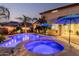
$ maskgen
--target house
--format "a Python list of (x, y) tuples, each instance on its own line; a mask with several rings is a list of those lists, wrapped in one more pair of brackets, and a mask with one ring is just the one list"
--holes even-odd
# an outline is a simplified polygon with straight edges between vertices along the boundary
[[(54, 21), (61, 17), (72, 14), (79, 14), (79, 3), (73, 3), (75, 4), (71, 4), (64, 6), (53, 9), (45, 11), (40, 13), (40, 15), (45, 17), (45, 18), (48, 22), (48, 23), (53, 25), (52, 28), (52, 30), (49, 30), (49, 33), (53, 35), (68, 35), (69, 34), (68, 25), (66, 25), (62, 24), (64, 25), (54, 24)], [(70, 33), (74, 35), (75, 33), (76, 35), (79, 30), (78, 27), (79, 29), (79, 24), (72, 24), (71, 27), (72, 31), (71, 32), (73, 33)]]

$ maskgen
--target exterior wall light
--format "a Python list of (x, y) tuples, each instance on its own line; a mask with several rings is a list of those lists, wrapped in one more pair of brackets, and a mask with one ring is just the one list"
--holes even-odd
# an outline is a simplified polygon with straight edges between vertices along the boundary
[(54, 11), (51, 12), (54, 13), (58, 12), (58, 10), (54, 10)]

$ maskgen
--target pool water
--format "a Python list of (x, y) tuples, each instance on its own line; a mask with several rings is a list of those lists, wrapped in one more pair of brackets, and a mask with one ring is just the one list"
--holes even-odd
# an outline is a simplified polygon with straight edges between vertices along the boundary
[(15, 47), (20, 43), (25, 40), (39, 40), (45, 37), (49, 37), (47, 36), (46, 36), (35, 34), (31, 34), (27, 33), (29, 34), (22, 33), (24, 34), (19, 34), (11, 36), (8, 36), (9, 40), (7, 40), (4, 42), (0, 44), (0, 47)]
[(32, 53), (36, 54), (40, 54), (44, 55), (53, 54), (57, 53), (65, 49), (64, 48), (64, 47), (56, 42), (55, 42), (48, 40), (40, 40), (38, 41), (30, 42), (25, 44), (24, 47), (29, 51)]

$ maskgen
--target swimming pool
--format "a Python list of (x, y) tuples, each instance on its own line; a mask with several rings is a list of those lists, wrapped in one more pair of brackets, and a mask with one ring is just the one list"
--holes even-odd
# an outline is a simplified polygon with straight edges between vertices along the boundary
[(55, 54), (65, 49), (64, 48), (64, 47), (56, 42), (49, 40), (41, 40), (37, 41), (31, 42), (25, 44), (24, 47), (30, 52), (35, 54), (39, 54), (46, 55)]
[(62, 45), (54, 41), (48, 40), (42, 40), (45, 39), (50, 38), (51, 39), (55, 39), (55, 38), (51, 36), (47, 36), (35, 34), (28, 34), (30, 33), (26, 34), (22, 33), (24, 34), (19, 34), (7, 37), (9, 38), (10, 38), (10, 39), (0, 44), (0, 47), (7, 47), (8, 48), (9, 47), (14, 48), (20, 43), (25, 40), (27, 40), (31, 41), (31, 42), (24, 44), (25, 49), (26, 49), (32, 53), (39, 54), (47, 55), (50, 54), (54, 54), (59, 52), (63, 50), (64, 48)]
[[(11, 36), (8, 36), (9, 40), (7, 40), (4, 42), (0, 44), (0, 47), (15, 47), (20, 43), (25, 40), (40, 40), (45, 37), (45, 38), (50, 36), (46, 36), (36, 34), (32, 34), (28, 33), (29, 34), (22, 33), (24, 34), (19, 34)], [(52, 37), (50, 37), (50, 38), (51, 38)]]

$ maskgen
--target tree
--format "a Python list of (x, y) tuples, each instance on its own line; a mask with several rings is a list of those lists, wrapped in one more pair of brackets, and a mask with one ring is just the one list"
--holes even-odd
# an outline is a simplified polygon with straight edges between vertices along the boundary
[[(47, 23), (46, 17), (44, 16), (40, 18), (39, 21), (40, 25), (43, 24)], [(46, 26), (40, 26), (44, 29), (43, 30), (45, 34), (48, 27)]]
[(10, 16), (10, 11), (8, 10), (9, 9), (2, 6), (0, 6), (0, 19), (3, 18), (5, 18), (9, 20)]
[[(23, 23), (25, 27), (26, 28), (27, 27), (26, 24), (29, 18), (30, 17), (26, 17), (24, 14), (23, 16), (24, 18)], [(25, 28), (25, 33), (26, 31), (26, 30)]]
[(47, 19), (46, 21), (45, 17), (41, 17), (40, 19), (39, 17), (38, 23), (41, 24), (47, 23)]
[(34, 18), (31, 20), (38, 20), (38, 18)]
[(47, 23), (47, 19), (46, 21), (45, 17), (41, 17), (40, 19), (39, 17), (39, 21), (38, 19), (37, 24), (38, 24), (35, 29), (37, 29), (39, 33), (42, 31), (45, 33), (47, 28), (46, 26), (40, 26), (43, 24)]
[(24, 25), (25, 29), (25, 33), (26, 31), (27, 26), (31, 23), (29, 23), (31, 19), (31, 18), (24, 15), (21, 16), (23, 17), (18, 17), (15, 19), (20, 19), (22, 22), (23, 20), (22, 25)]
[[(5, 20), (7, 19), (8, 21), (10, 17), (10, 13), (9, 9), (2, 6), (0, 6), (0, 20), (6, 19)], [(0, 29), (0, 33), (3, 35), (4, 34), (8, 34), (8, 32), (7, 28), (3, 28), (5, 29)]]

